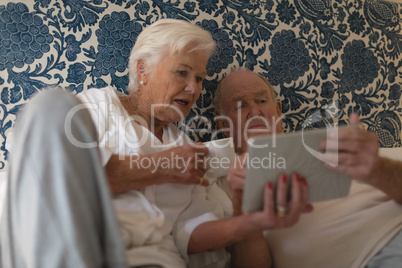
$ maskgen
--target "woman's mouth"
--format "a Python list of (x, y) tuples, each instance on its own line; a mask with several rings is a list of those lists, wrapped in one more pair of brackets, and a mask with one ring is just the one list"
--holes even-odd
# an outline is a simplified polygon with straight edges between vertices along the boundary
[(179, 106), (183, 107), (187, 107), (190, 102), (190, 101), (182, 99), (176, 99), (175, 101), (178, 105), (179, 103)]

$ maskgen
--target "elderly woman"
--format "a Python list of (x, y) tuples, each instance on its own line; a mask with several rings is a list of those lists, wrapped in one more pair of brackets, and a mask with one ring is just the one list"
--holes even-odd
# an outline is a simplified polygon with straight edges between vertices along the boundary
[[(233, 204), (237, 216), (232, 217), (232, 205), (228, 197), (214, 182), (203, 179), (205, 171), (204, 163), (208, 148), (193, 144), (172, 123), (185, 118), (200, 95), (208, 58), (214, 50), (215, 44), (208, 32), (185, 21), (167, 19), (156, 22), (140, 34), (132, 51), (129, 64), (130, 74), (129, 95), (120, 94), (111, 87), (90, 90), (75, 97), (62, 91), (49, 91), (44, 94), (38, 94), (26, 108), (19, 119), (11, 159), (5, 213), (1, 230), (2, 260), (4, 267), (121, 267), (153, 264), (159, 267), (225, 267), (230, 265), (230, 257), (225, 248), (231, 252), (232, 266), (262, 267), (271, 265), (269, 249), (262, 235), (262, 230), (293, 225), (305, 209), (308, 192), (307, 186), (292, 177), (292, 205), (286, 216), (279, 219), (274, 210), (274, 190), (270, 183), (265, 190), (265, 207), (263, 211), (250, 214), (239, 213), (239, 204)], [(285, 194), (284, 180), (279, 180), (281, 195)], [(114, 195), (111, 201), (109, 188)]]

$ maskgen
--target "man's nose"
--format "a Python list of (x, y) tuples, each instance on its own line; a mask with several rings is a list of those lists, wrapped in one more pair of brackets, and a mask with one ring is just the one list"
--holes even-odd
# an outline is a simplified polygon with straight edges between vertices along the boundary
[(248, 119), (252, 117), (260, 116), (262, 115), (261, 111), (257, 105), (255, 104), (251, 104), (250, 107), (249, 112), (247, 117)]

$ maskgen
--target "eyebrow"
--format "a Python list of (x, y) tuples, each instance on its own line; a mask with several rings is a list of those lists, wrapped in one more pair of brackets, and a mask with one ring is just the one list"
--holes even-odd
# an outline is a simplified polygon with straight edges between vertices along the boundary
[[(254, 97), (259, 97), (265, 95), (269, 96), (268, 91), (265, 89), (263, 89), (259, 91), (254, 94)], [(234, 98), (231, 99), (234, 101), (240, 101), (246, 99), (248, 95), (243, 95), (239, 96), (235, 96)]]
[[(193, 71), (193, 68), (190, 66), (184, 63), (179, 63), (179, 65), (186, 67), (191, 70)], [(202, 76), (206, 76), (206, 71), (202, 72), (199, 74)]]

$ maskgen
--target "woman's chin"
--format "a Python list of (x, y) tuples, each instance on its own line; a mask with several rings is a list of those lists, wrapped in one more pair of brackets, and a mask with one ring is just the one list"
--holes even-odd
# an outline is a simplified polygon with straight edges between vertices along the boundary
[(156, 112), (154, 117), (156, 121), (171, 123), (175, 122), (182, 121), (187, 117), (190, 112), (190, 109), (180, 109), (177, 107), (173, 108), (175, 109), (161, 110), (157, 112)]

